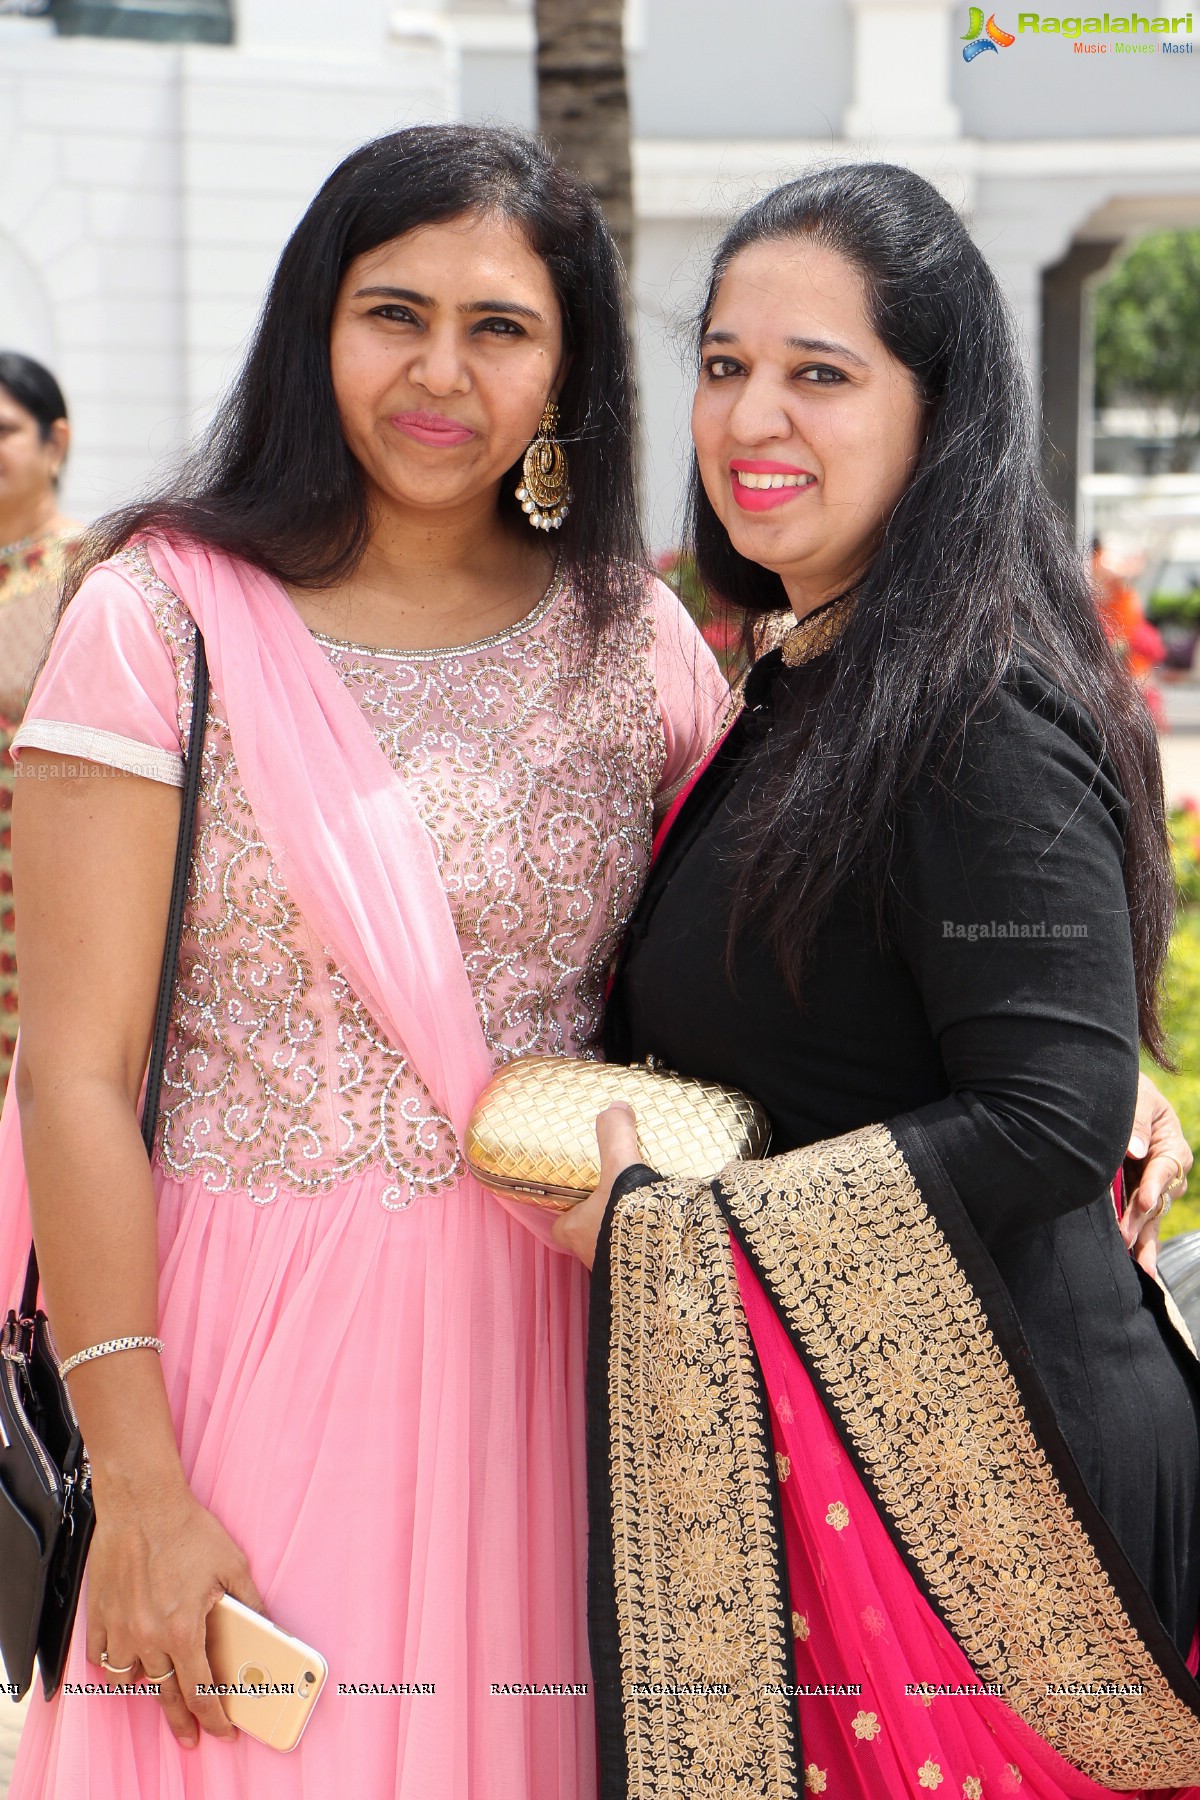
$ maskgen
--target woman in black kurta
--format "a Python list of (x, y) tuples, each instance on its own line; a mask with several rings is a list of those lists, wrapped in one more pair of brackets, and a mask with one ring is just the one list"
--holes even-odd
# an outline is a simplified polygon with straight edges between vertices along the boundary
[(898, 1122), (947, 1175), (1001, 1275), (1077, 1466), (1183, 1654), (1190, 1648), (1200, 1607), (1200, 1382), (1178, 1335), (1161, 1331), (1162, 1296), (1122, 1243), (1110, 1185), (1127, 1141), (1137, 1074), (1137, 1021), (1120, 860), (1125, 804), (1089, 721), (1029, 660), (970, 732), (948, 794), (924, 782), (905, 811), (889, 898), (886, 943), (878, 944), (869, 899), (851, 886), (822, 930), (799, 1005), (783, 985), (771, 950), (753, 928), (738, 935), (731, 969), (725, 951), (752, 750), (769, 731), (779, 688), (799, 694), (820, 670), (786, 668), (777, 649), (752, 671), (743, 714), (675, 823), (635, 917), (609, 1005), (606, 1050), (610, 1061), (656, 1060), (685, 1074), (738, 1087), (760, 1099), (772, 1122), (772, 1152), (784, 1153), (881, 1120)]
[(673, 826), (634, 920), (607, 1014), (606, 1055), (617, 1062), (656, 1060), (685, 1074), (738, 1087), (758, 1098), (771, 1119), (773, 1153), (784, 1153), (880, 1121), (899, 1120), (947, 1175), (1001, 1276), (1080, 1473), (1185, 1655), (1200, 1615), (1200, 1391), (1194, 1362), (1174, 1332), (1161, 1331), (1162, 1293), (1131, 1259), (1119, 1232), (1110, 1185), (1125, 1151), (1137, 1077), (1137, 1017), (1120, 857), (1126, 806), (1090, 722), (1029, 659), (970, 731), (948, 793), (925, 780), (906, 807), (894, 862), (884, 945), (877, 942), (870, 900), (851, 884), (822, 928), (799, 1005), (782, 982), (773, 954), (753, 927), (737, 935), (731, 968), (724, 955), (755, 747), (770, 733), (778, 690), (797, 696), (820, 675), (819, 660), (790, 670), (777, 650), (754, 667), (741, 717)]
[(1092, 1800), (1106, 1792), (1199, 1793), (1200, 1377), (1158, 1286), (1130, 1258), (1113, 1196), (1137, 1093), (1138, 1039), (1159, 1046), (1155, 996), (1170, 903), (1154, 739), (1106, 653), (1075, 562), (1059, 547), (1031, 470), (1003, 310), (990, 275), (947, 206), (909, 172), (875, 167), (809, 176), (752, 208), (721, 247), (704, 320), (694, 532), (702, 575), (753, 610), (788, 599), (799, 623), (749, 674), (741, 716), (677, 811), (630, 931), (609, 1001), (607, 1055), (743, 1088), (764, 1104), (775, 1133), (767, 1161), (733, 1166), (711, 1184), (671, 1184), (637, 1162), (631, 1128), (605, 1115), (602, 1188), (559, 1227), (560, 1242), (594, 1262), (590, 1385), (593, 1651), (606, 1797), (815, 1791), (846, 1796), (1021, 1793), (1039, 1800)]

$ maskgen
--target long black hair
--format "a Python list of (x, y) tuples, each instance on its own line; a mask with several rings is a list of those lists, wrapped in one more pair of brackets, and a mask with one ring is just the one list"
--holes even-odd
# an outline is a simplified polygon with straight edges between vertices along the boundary
[[(1161, 1061), (1167, 1059), (1158, 998), (1174, 912), (1158, 745), (1145, 702), (1107, 644), (1080, 558), (1039, 477), (1034, 417), (1013, 326), (993, 273), (949, 204), (921, 176), (895, 165), (859, 164), (818, 169), (772, 192), (737, 219), (718, 249), (700, 326), (706, 330), (721, 280), (737, 253), (757, 243), (805, 237), (840, 254), (862, 275), (873, 327), (888, 350), (910, 371), (925, 408), (925, 436), (918, 460), (856, 591), (858, 602), (837, 653), (816, 666), (817, 692), (803, 712), (785, 713), (764, 764), (734, 911), (734, 930), (753, 912), (762, 917), (786, 980), (796, 994), (817, 930), (852, 870), (868, 879), (883, 930), (890, 850), (900, 803), (923, 768), (945, 778), (967, 719), (998, 689), (1023, 646), (1094, 721), (1129, 804), (1122, 869), (1130, 916), (1142, 1043)], [(688, 538), (708, 590), (755, 616), (787, 606), (780, 577), (737, 553), (707, 498), (693, 464)]]
[[(68, 581), (68, 601), (88, 569), (141, 531), (191, 538), (249, 560), (282, 580), (311, 588), (332, 584), (352, 571), (366, 547), (370, 520), (360, 472), (342, 436), (331, 379), (329, 341), (335, 301), (344, 271), (355, 258), (418, 227), (471, 215), (499, 215), (518, 226), (549, 272), (561, 308), (569, 366), (558, 403), (574, 501), (555, 541), (591, 638), (634, 603), (646, 561), (638, 521), (635, 469), (635, 392), (621, 263), (597, 200), (587, 186), (557, 164), (537, 141), (511, 130), (453, 125), (409, 128), (371, 141), (351, 154), (329, 176), (282, 251), (245, 364), (199, 448), (167, 492), (113, 514), (92, 529)], [(516, 464), (501, 486), (500, 507), (528, 529), (512, 491), (520, 482)]]

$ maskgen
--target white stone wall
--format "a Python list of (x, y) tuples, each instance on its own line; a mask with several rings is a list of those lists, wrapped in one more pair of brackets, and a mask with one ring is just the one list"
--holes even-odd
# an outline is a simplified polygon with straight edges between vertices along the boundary
[[(271, 43), (268, 28), (283, 12), (269, 0), (242, 9), (251, 42), (233, 49), (57, 38), (0, 18), (0, 343), (38, 355), (56, 371), (67, 395), (76, 434), (63, 494), (66, 509), (86, 518), (140, 490), (203, 421), (242, 350), (282, 243), (312, 193), (339, 158), (362, 139), (404, 123), (456, 116), (454, 57), (431, 37), (388, 46), (382, 6), (373, 45)], [(309, 7), (319, 21), (335, 11), (323, 3)]]

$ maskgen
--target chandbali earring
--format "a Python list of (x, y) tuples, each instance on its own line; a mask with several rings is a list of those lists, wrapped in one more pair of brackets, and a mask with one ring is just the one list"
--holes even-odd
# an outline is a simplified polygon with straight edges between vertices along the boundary
[(555, 437), (560, 411), (552, 399), (545, 406), (536, 436), (527, 448), (522, 465), (523, 483), (514, 491), (532, 527), (546, 531), (559, 528), (567, 514), (573, 497), (568, 484), (568, 467), (565, 452)]

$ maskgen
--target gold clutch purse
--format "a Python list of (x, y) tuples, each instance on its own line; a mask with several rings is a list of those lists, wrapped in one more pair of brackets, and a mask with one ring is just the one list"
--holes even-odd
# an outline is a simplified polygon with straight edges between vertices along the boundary
[(528, 1056), (515, 1059), (497, 1071), (480, 1096), (468, 1126), (464, 1156), (470, 1171), (488, 1190), (562, 1211), (586, 1198), (599, 1183), (600, 1163), (595, 1127), (597, 1115), (616, 1100), (627, 1102), (635, 1112), (641, 1158), (667, 1179), (711, 1179), (730, 1162), (764, 1155), (771, 1131), (763, 1109), (741, 1091), (637, 1065), (631, 1066), (560, 1057)]

